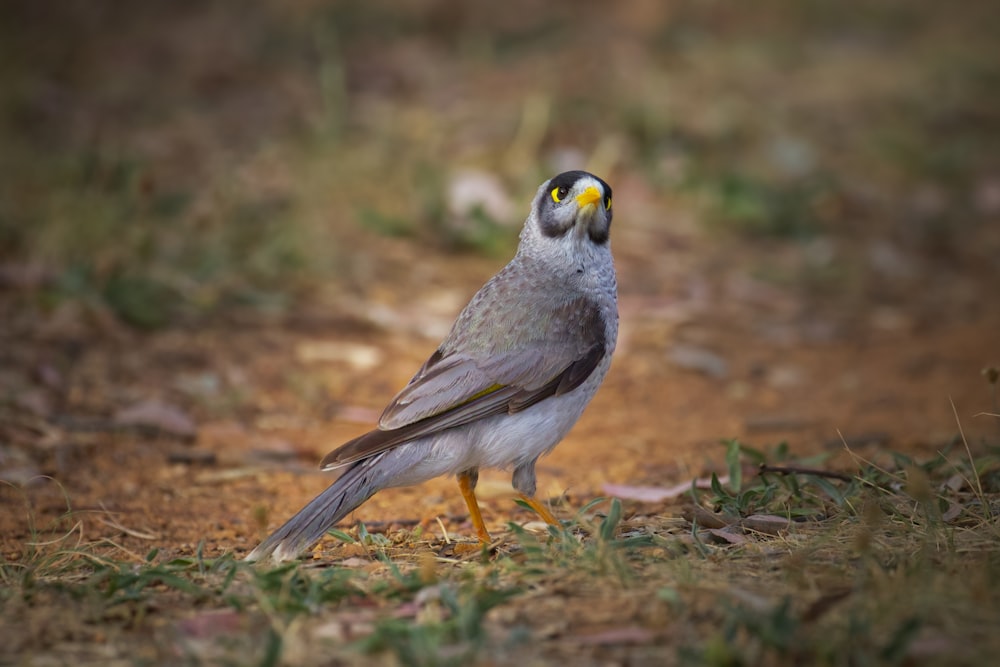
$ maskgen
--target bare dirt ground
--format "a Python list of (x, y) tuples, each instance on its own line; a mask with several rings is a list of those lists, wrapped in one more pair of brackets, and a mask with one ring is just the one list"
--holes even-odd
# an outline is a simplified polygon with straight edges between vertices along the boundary
[[(2, 537), (5, 554), (15, 559), (32, 529), (47, 525), (71, 507), (82, 515), (85, 539), (110, 538), (139, 553), (146, 544), (107, 524), (106, 514), (155, 541), (167, 553), (190, 554), (201, 541), (207, 554), (242, 553), (324, 487), (332, 477), (316, 471), (316, 460), (339, 443), (370, 428), (384, 404), (436, 346), (436, 341), (410, 332), (390, 334), (331, 311), (327, 322), (243, 322), (142, 335), (108, 322), (89, 323), (85, 313), (58, 312), (52, 317), (72, 320), (16, 325), (5, 342), (5, 373), (21, 382), (17, 405), (6, 408), (7, 463)], [(647, 268), (620, 258), (622, 340), (606, 384), (571, 435), (540, 466), (540, 496), (573, 506), (602, 494), (604, 484), (672, 486), (723, 468), (721, 438), (736, 438), (761, 449), (785, 440), (800, 454), (829, 453), (833, 467), (851, 468), (851, 452), (875, 460), (885, 448), (924, 456), (945, 448), (962, 427), (971, 443), (996, 438), (989, 386), (980, 371), (997, 355), (1000, 320), (990, 310), (933, 318), (919, 306), (856, 317), (804, 317), (799, 297), (768, 287), (749, 302), (737, 300), (702, 274), (688, 273), (640, 295), (631, 290), (629, 277)], [(343, 524), (360, 520), (386, 530), (423, 521), (431, 532), (470, 538), (463, 503), (453, 480), (440, 480), (420, 487), (382, 492)], [(488, 527), (501, 534), (509, 520), (529, 518), (513, 504), (508, 474), (485, 472), (480, 489)], [(460, 298), (484, 277), (465, 262), (436, 259), (436, 272), (457, 284), (412, 295), (413, 304)], [(149, 415), (130, 426), (120, 411), (134, 405), (152, 407)], [(690, 369), (677, 350), (717, 355)], [(627, 213), (620, 216), (618, 247), (629, 243)]]

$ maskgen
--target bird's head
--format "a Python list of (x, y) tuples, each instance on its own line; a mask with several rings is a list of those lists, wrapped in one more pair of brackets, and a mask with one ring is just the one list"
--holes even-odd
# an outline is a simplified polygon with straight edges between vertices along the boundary
[(607, 244), (613, 215), (611, 187), (600, 178), (584, 171), (568, 171), (555, 176), (540, 187), (532, 205), (531, 215), (541, 236), (550, 239), (560, 239), (571, 235), (581, 240), (585, 239), (598, 246)]

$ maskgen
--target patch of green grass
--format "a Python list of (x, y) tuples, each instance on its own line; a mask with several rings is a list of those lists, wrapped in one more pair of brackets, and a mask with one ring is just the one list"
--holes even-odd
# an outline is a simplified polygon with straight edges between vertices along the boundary
[[(999, 529), (994, 514), (995, 492), (981, 487), (980, 465), (949, 450), (921, 463), (896, 453), (889, 468), (858, 459), (858, 471), (847, 479), (829, 476), (815, 461), (790, 459), (787, 447), (780, 446), (768, 457), (735, 441), (725, 442), (731, 480), (724, 486), (716, 476), (708, 493), (694, 491), (697, 500), (735, 519), (755, 513), (771, 513), (797, 520), (809, 516), (809, 524), (790, 523), (790, 532), (778, 543), (787, 555), (778, 562), (778, 580), (749, 569), (719, 596), (724, 603), (714, 615), (722, 629), (697, 644), (689, 644), (680, 655), (693, 664), (905, 664), (913, 660), (934, 662), (947, 656), (957, 664), (975, 664), (990, 650), (977, 645), (992, 621), (980, 616), (979, 590), (992, 599), (1000, 569)], [(747, 545), (738, 561), (747, 569), (765, 565), (769, 558)], [(748, 462), (764, 467), (749, 484), (736, 470)], [(996, 453), (988, 449), (982, 458), (991, 459)], [(723, 572), (738, 565), (734, 562), (722, 568)]]
[(485, 614), (491, 609), (504, 603), (517, 594), (518, 590), (495, 588), (482, 582), (465, 583), (464, 585), (442, 584), (422, 589), (423, 614), (431, 619), (415, 622), (409, 619), (385, 618), (377, 623), (371, 635), (361, 642), (361, 649), (368, 653), (391, 651), (403, 665), (460, 665), (474, 659), (482, 648), (486, 646), (488, 638), (484, 625)]
[[(508, 525), (521, 550), (514, 562), (526, 572), (541, 574), (553, 569), (570, 568), (579, 571), (585, 571), (596, 577), (610, 576), (622, 584), (627, 583), (632, 575), (628, 562), (638, 548), (655, 543), (651, 535), (642, 533), (620, 536), (623, 507), (618, 499), (612, 499), (609, 503), (601, 497), (590, 502), (578, 512), (574, 520), (562, 526), (547, 526), (547, 533), (544, 540), (515, 523)], [(606, 514), (595, 513), (594, 508), (607, 503)]]
[(816, 235), (824, 229), (823, 207), (833, 188), (825, 181), (812, 178), (774, 184), (744, 172), (729, 172), (703, 179), (702, 183), (690, 186), (699, 192), (704, 204), (708, 223), (750, 236), (806, 239)]
[[(127, 556), (111, 541), (65, 547), (65, 540), (34, 539), (22, 558), (0, 565), (2, 622), (22, 637), (12, 650), (24, 650), (51, 637), (54, 628), (45, 621), (55, 608), (69, 613), (70, 623), (97, 624), (134, 651), (152, 636), (173, 638), (193, 660), (241, 661), (266, 654), (271, 665), (289, 661), (320, 664), (311, 654), (349, 661), (385, 654), (406, 665), (475, 663), (497, 654), (514, 663), (542, 654), (572, 659), (559, 637), (640, 627), (647, 638), (637, 644), (601, 639), (620, 656), (654, 656), (687, 664), (904, 664), (949, 658), (954, 664), (976, 664), (993, 651), (1000, 569), (997, 466), (1000, 450), (988, 446), (974, 458), (957, 446), (925, 461), (897, 454), (878, 464), (857, 457), (855, 471), (827, 470), (824, 457), (798, 458), (783, 443), (762, 452), (730, 439), (720, 454), (730, 471), (727, 485), (716, 478), (709, 490), (693, 490), (693, 500), (722, 519), (742, 540), (709, 542), (706, 532), (662, 513), (644, 514), (617, 500), (594, 499), (572, 519), (539, 535), (511, 523), (508, 542), (497, 554), (464, 561), (434, 556), (439, 543), (401, 544), (363, 527), (334, 533), (348, 548), (367, 547), (371, 566), (342, 567), (333, 553), (322, 567), (297, 562), (274, 567), (248, 565), (230, 556), (167, 558), (154, 548), (143, 557)], [(211, 618), (227, 610), (255, 633), (250, 643), (233, 642), (232, 630), (214, 629)], [(765, 513), (786, 519), (780, 532), (760, 532), (744, 519)], [(162, 634), (163, 621), (181, 636)], [(559, 629), (554, 642), (547, 633), (554, 622)]]
[[(820, 467), (828, 456), (815, 456), (802, 459), (792, 459), (787, 443), (779, 443), (769, 454), (747, 446), (734, 439), (722, 442), (726, 448), (725, 457), (729, 475), (728, 484), (723, 485), (715, 473), (711, 479), (711, 493), (706, 500), (714, 510), (732, 518), (744, 517), (757, 513), (769, 513), (794, 518), (823, 517), (844, 506), (846, 498), (856, 494), (864, 482), (852, 478), (846, 486), (838, 487), (822, 475), (826, 472)], [(793, 465), (795, 470), (815, 469), (815, 474), (790, 474), (763, 472), (769, 465), (780, 471), (785, 465)], [(746, 463), (763, 470), (748, 483), (744, 483), (743, 473)], [(699, 503), (704, 494), (692, 487), (692, 497)]]

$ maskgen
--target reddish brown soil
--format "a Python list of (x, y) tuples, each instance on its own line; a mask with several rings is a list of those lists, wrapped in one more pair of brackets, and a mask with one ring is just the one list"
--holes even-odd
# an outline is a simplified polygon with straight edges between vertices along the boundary
[[(4, 372), (11, 401), (4, 409), (4, 475), (10, 482), (0, 487), (0, 537), (6, 558), (19, 559), (34, 529), (49, 539), (75, 525), (83, 542), (105, 537), (140, 555), (155, 546), (169, 554), (189, 554), (203, 541), (206, 554), (244, 553), (333, 479), (314, 467), (324, 452), (372, 426), (384, 404), (435, 347), (436, 340), (407, 329), (389, 333), (349, 313), (304, 314), (277, 324), (258, 318), (142, 335), (72, 306), (42, 318), (17, 316), (11, 293), (6, 296), (12, 326), (4, 341)], [(601, 493), (603, 484), (670, 486), (724, 467), (720, 438), (736, 437), (761, 450), (787, 440), (795, 454), (829, 453), (829, 466), (850, 469), (853, 455), (881, 462), (890, 449), (925, 456), (946, 448), (961, 428), (974, 449), (998, 437), (989, 389), (980, 369), (1000, 359), (1000, 318), (994, 309), (951, 310), (934, 318), (931, 305), (915, 298), (910, 308), (847, 310), (836, 304), (820, 308), (797, 291), (747, 282), (736, 297), (739, 269), (708, 277), (704, 250), (674, 252), (677, 268), (663, 270), (664, 283), (637, 282), (644, 268), (625, 231), (620, 253), (622, 336), (613, 367), (603, 388), (569, 437), (539, 465), (539, 496), (558, 501), (564, 515)], [(431, 531), (470, 539), (473, 534), (454, 480), (441, 479), (421, 486), (382, 492), (344, 521), (346, 526), (361, 519), (375, 532), (421, 522)], [(389, 306), (435, 300), (449, 304), (436, 319), (416, 320), (426, 329), (440, 328), (489, 270), (489, 261), (436, 257), (434, 288), (401, 287)], [(192, 441), (116, 425), (112, 416), (122, 408), (154, 397), (192, 417), (198, 432)], [(484, 472), (479, 491), (488, 527), (502, 535), (508, 522), (532, 519), (513, 503), (507, 472)], [(717, 353), (729, 365), (723, 378), (677, 367), (669, 352), (681, 343)], [(632, 511), (673, 511), (631, 503)], [(69, 508), (73, 517), (56, 523)]]

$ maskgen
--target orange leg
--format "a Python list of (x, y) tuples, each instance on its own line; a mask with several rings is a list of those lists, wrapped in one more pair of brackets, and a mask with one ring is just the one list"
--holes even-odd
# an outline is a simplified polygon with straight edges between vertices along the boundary
[(526, 503), (549, 525), (558, 526), (562, 525), (557, 518), (553, 515), (549, 509), (534, 498), (521, 494), (520, 497)]
[(478, 475), (468, 472), (458, 474), (458, 480), (461, 491), (469, 511), (470, 517), (481, 543), (486, 545), (490, 544), (492, 540), (490, 535), (485, 526), (479, 506), (474, 491)]

